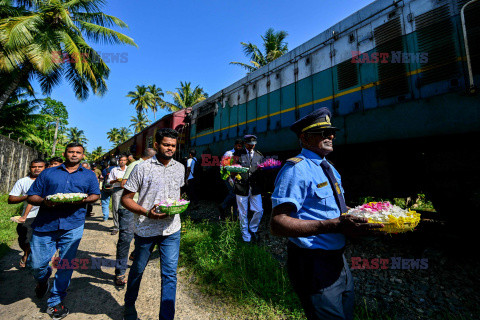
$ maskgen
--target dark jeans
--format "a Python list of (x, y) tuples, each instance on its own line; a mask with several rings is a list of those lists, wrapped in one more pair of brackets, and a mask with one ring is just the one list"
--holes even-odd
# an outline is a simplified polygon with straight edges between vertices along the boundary
[(124, 275), (127, 268), (129, 248), (134, 235), (133, 231), (134, 223), (134, 214), (126, 209), (118, 209), (119, 229), (119, 238), (117, 244), (116, 262), (116, 267), (115, 272), (116, 276)]
[(129, 273), (126, 293), (125, 294), (125, 307), (124, 320), (137, 319), (137, 314), (135, 308), (135, 304), (138, 294), (143, 273), (148, 262), (151, 254), (156, 244), (158, 244), (160, 252), (161, 284), (161, 298), (159, 320), (173, 320), (175, 313), (176, 285), (177, 283), (177, 267), (179, 254), (180, 238), (180, 231), (168, 236), (142, 237), (135, 235), (135, 241), (134, 260)]
[(29, 246), (29, 242), (27, 238), (28, 229), (22, 223), (18, 223), (16, 229), (18, 236), (18, 243), (21, 249), (25, 252), (30, 248)]
[(238, 210), (236, 204), (236, 196), (234, 192), (233, 191), (233, 186), (229, 183), (230, 178), (228, 178), (225, 182), (228, 192), (227, 196), (226, 196), (221, 205), (222, 210), (221, 215), (222, 220), (225, 220), (226, 216), (226, 212), (230, 213), (230, 207), (232, 207), (233, 205), (234, 211), (234, 217), (232, 218), (237, 219), (238, 217)]
[(288, 251), (287, 269), (294, 289), (298, 295), (308, 320), (353, 319), (354, 297), (354, 288), (353, 279), (346, 261), (343, 255), (343, 250), (301, 249), (289, 242)]
[(187, 191), (187, 192), (189, 199), (192, 203), (192, 204), (196, 204), (198, 201), (198, 199), (196, 191), (196, 179), (194, 178), (188, 180)]

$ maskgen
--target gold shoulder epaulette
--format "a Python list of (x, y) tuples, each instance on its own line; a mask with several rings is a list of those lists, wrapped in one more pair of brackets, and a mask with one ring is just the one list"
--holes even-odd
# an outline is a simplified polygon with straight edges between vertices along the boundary
[(285, 162), (293, 163), (291, 164), (296, 164), (304, 160), (304, 159), (297, 157), (292, 157), (294, 158), (290, 158)]

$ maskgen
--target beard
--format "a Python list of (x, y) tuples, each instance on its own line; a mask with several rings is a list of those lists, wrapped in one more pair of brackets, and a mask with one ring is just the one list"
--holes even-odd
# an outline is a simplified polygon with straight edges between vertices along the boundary
[(157, 156), (164, 160), (171, 160), (173, 157), (173, 155), (171, 156), (166, 155), (160, 152), (159, 153), (158, 151)]

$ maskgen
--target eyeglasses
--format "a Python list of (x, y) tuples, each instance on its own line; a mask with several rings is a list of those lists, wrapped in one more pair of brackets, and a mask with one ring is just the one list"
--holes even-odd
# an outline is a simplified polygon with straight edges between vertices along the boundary
[(330, 130), (326, 129), (328, 130), (324, 130), (316, 132), (309, 132), (310, 134), (321, 135), (321, 136), (323, 139), (327, 139), (334, 140), (336, 137), (336, 130)]

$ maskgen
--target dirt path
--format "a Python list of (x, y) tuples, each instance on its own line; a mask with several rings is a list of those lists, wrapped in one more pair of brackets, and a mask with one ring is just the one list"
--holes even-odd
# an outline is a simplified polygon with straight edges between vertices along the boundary
[[(114, 268), (104, 267), (98, 269), (74, 270), (67, 297), (64, 301), (71, 313), (66, 319), (122, 319), (124, 293), (126, 289), (118, 289), (113, 285)], [(46, 297), (41, 300), (37, 299), (34, 294), (35, 283), (31, 272), (17, 268), (22, 252), (15, 242), (11, 251), (0, 260), (0, 319), (51, 319), (46, 313)], [(230, 315), (228, 311), (228, 305), (216, 297), (211, 297), (203, 293), (197, 288), (190, 284), (184, 271), (180, 267), (178, 277), (176, 309), (176, 319), (231, 319), (236, 317)], [(84, 234), (76, 258), (90, 259), (95, 258), (115, 259), (116, 245), (119, 235), (111, 236), (109, 230), (113, 224), (112, 220), (103, 223), (101, 216), (101, 209), (100, 205), (94, 205), (95, 216), (87, 218)], [(160, 280), (159, 257), (156, 249), (144, 273), (137, 304), (140, 319), (158, 319), (160, 292)]]

